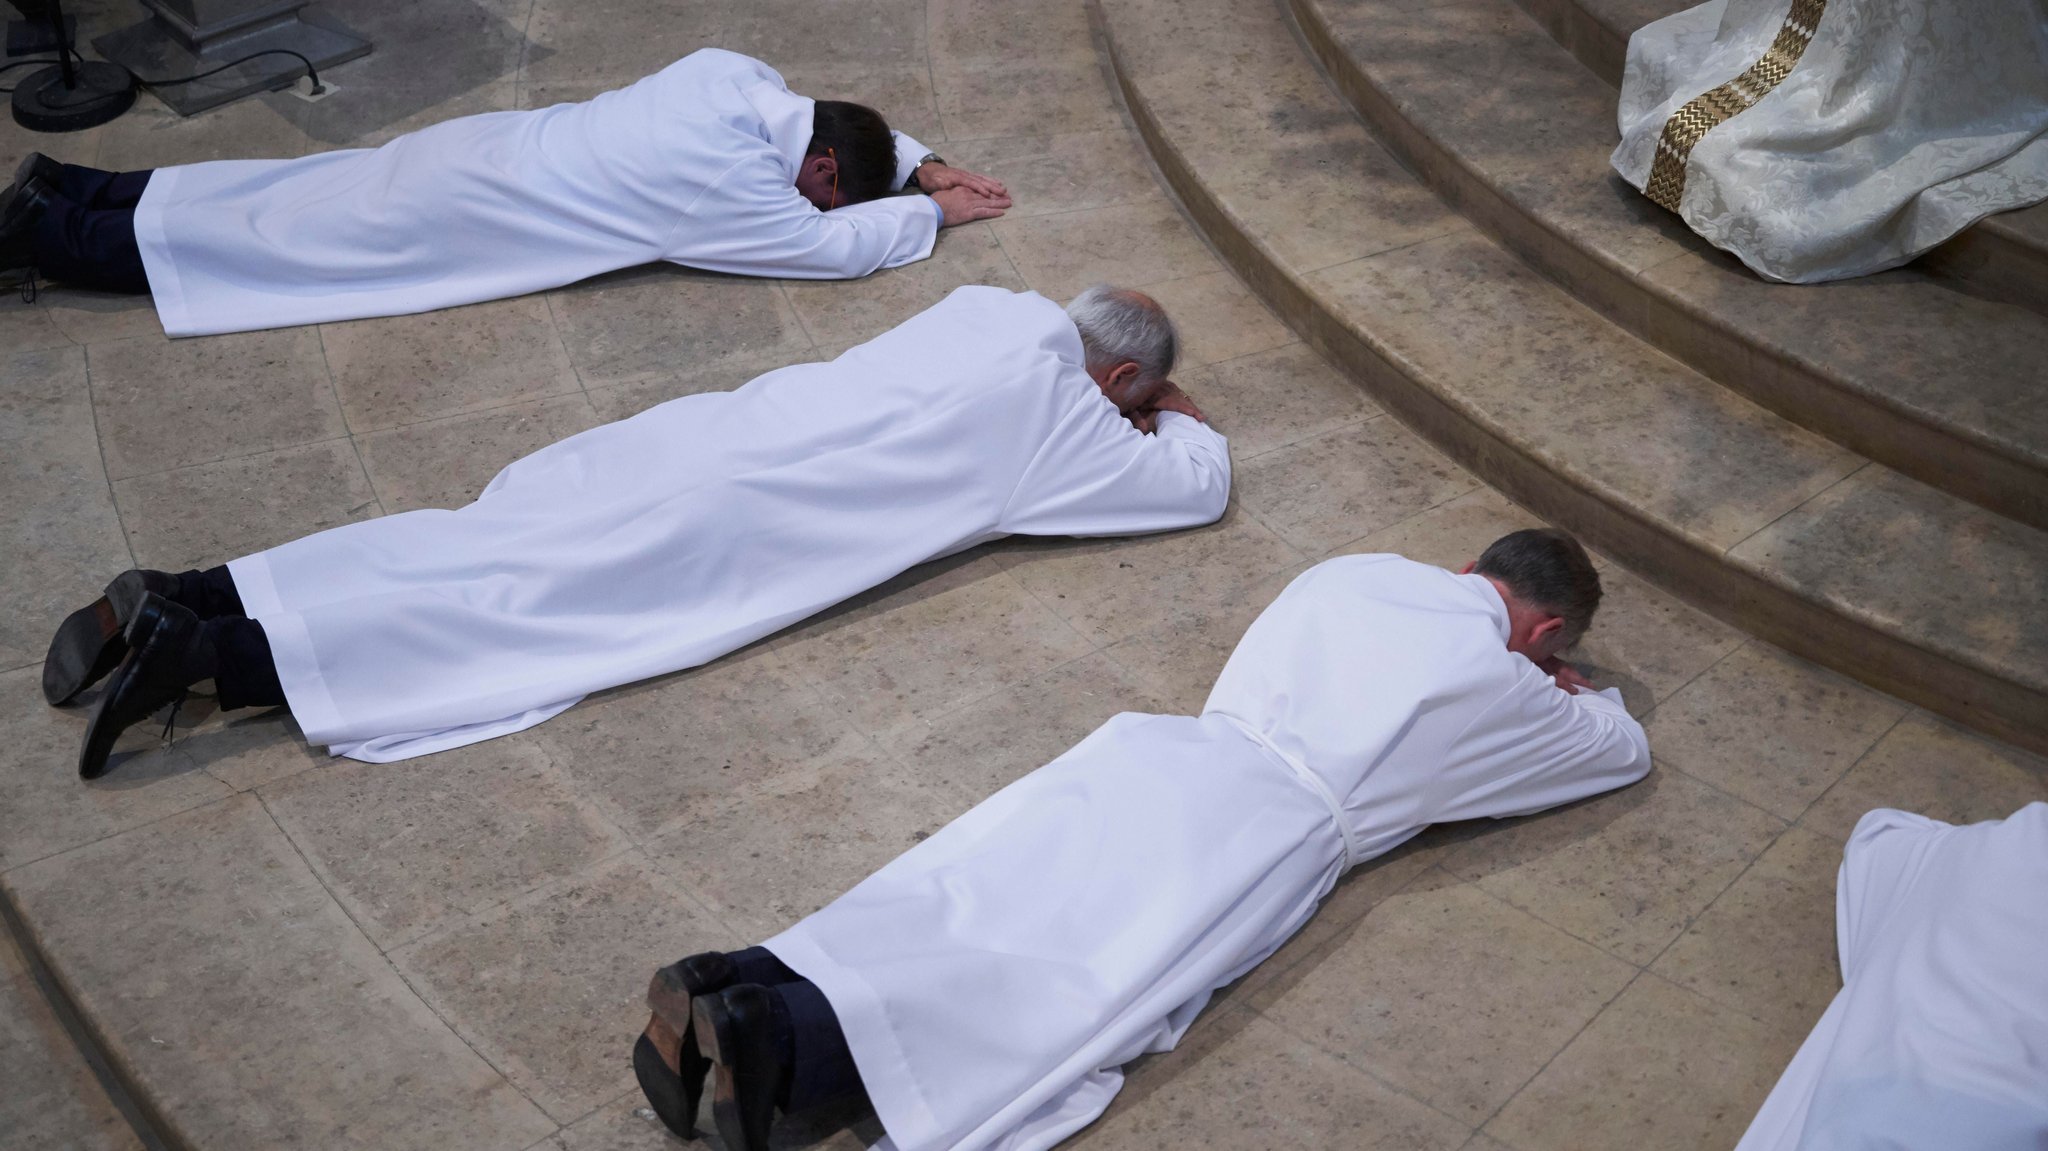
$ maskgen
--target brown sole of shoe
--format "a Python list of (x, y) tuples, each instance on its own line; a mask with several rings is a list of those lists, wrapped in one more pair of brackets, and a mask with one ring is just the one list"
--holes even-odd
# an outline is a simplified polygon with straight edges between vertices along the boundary
[(647, 997), (647, 1004), (656, 1019), (666, 1024), (675, 1035), (679, 1036), (690, 1027), (692, 1016), (692, 997), (685, 986), (671, 974), (673, 968), (665, 967), (656, 971), (650, 982)]

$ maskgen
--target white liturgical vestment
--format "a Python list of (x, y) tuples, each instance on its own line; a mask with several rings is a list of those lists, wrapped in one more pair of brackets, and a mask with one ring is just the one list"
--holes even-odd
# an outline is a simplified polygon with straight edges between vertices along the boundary
[(1570, 695), (1506, 645), (1509, 615), (1492, 583), (1385, 554), (1331, 559), (1297, 578), (1247, 631), (1198, 717), (1119, 714), (1057, 760), (1010, 785), (765, 946), (827, 995), (894, 1151), (1047, 1148), (1093, 1120), (1119, 1091), (1123, 1062), (1174, 1046), (1215, 990), (1249, 970), (1300, 928), (1346, 868), (1387, 851), (1436, 821), (1529, 813), (1636, 781), (1651, 766), (1645, 737), (1614, 691)]
[(1959, 827), (1888, 808), (1866, 813), (1850, 837), (1837, 880), (1837, 942), (1843, 985), (1757, 1115), (1736, 1151), (2040, 1151), (2048, 1146), (2048, 803), (2034, 802), (2004, 820)]
[(590, 692), (697, 665), (748, 644), (916, 565), (1007, 534), (1112, 535), (1187, 527), (1216, 520), (1227, 505), (1230, 471), (1225, 439), (1194, 418), (1164, 412), (1156, 436), (1138, 433), (1086, 374), (1081, 336), (1062, 308), (1035, 294), (966, 286), (895, 329), (836, 358), (772, 371), (733, 391), (685, 396), (551, 445), (506, 467), (468, 507), (408, 512), (331, 529), (228, 564), (247, 614), (263, 626), (287, 700), (307, 739), (361, 760), (398, 760), (522, 729), (556, 714)]
[[(136, 238), (160, 320), (170, 336), (186, 336), (421, 312), (554, 288), (611, 270), (664, 260), (718, 272), (817, 279), (857, 277), (929, 256), (940, 222), (934, 201), (924, 196), (891, 197), (821, 213), (793, 185), (812, 134), (814, 100), (788, 92), (780, 75), (758, 60), (706, 48), (636, 83), (580, 103), (461, 117), (399, 137), (375, 149), (337, 150), (296, 159), (217, 161), (156, 170), (133, 216)], [(899, 133), (895, 187), (901, 188), (926, 149)]]
[(1713, 0), (1637, 29), (1630, 41), (1619, 107), (1620, 141), (1611, 163), (1629, 183), (1680, 215), (1693, 230), (1769, 279), (1805, 283), (1864, 275), (1902, 264), (1987, 215), (2048, 200), (2048, 6), (2041, 0)]

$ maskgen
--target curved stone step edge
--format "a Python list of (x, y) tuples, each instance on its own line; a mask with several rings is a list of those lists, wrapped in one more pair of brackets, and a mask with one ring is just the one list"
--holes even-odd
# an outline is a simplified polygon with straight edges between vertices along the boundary
[(1129, 68), (1117, 53), (1113, 22), (1106, 21), (1111, 64), (1133, 120), (1173, 194), (1226, 263), (1313, 347), (1365, 387), (1378, 403), (1510, 499), (1569, 529), (1631, 569), (1714, 615), (1777, 646), (1980, 730), (2032, 750), (2048, 752), (2048, 696), (1835, 610), (1739, 559), (1693, 542), (1674, 529), (1545, 466), (1401, 367), (1397, 356), (1341, 320), (1213, 198), (1161, 130)]
[[(1991, 297), (2048, 313), (2048, 203), (1985, 218), (1919, 259), (1918, 265), (1949, 279), (1963, 282)], [(1636, 28), (1615, 26), (1576, 0), (1514, 0), (1555, 41), (1597, 77), (1618, 90), (1622, 81), (1628, 43)]]
[(80, 994), (50, 957), (33, 925), (23, 916), (4, 872), (0, 876), (0, 931), (12, 931), (16, 943), (60, 1017), (117, 1111), (125, 1118), (141, 1143), (150, 1150), (197, 1151), (156, 1104), (155, 1096), (134, 1069), (121, 1055), (120, 1044), (111, 1041), (97, 1017), (85, 1009)]
[(1909, 476), (2035, 528), (2048, 528), (2048, 470), (1969, 430), (1931, 421), (1928, 415), (1818, 373), (1788, 353), (1757, 345), (1713, 313), (1692, 307), (1684, 297), (1654, 289), (1626, 269), (1588, 251), (1502, 194), (1485, 175), (1409, 120), (1338, 45), (1311, 0), (1283, 0), (1297, 32), (1340, 95), (1367, 124), (1377, 139), (1441, 198), (1502, 245), (1624, 329), (1771, 411)]

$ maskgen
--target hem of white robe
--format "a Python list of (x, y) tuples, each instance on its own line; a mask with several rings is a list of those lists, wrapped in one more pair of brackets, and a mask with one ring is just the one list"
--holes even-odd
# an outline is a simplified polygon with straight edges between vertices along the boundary
[(289, 708), (308, 743), (327, 745), (330, 754), (377, 764), (401, 761), (521, 731), (554, 717), (582, 700), (581, 695), (504, 717), (437, 730), (388, 734), (352, 739), (342, 737), (347, 728), (321, 672), (313, 643), (301, 615), (283, 606), (269, 563), (262, 552), (229, 561), (227, 565), (246, 615), (264, 629), (277, 675)]
[(764, 947), (823, 992), (832, 1007), (876, 1115), (895, 1145), (913, 1147), (927, 1146), (944, 1135), (933, 1110), (920, 1093), (910, 1061), (898, 1041), (883, 999), (858, 973), (837, 962), (807, 934), (800, 923), (764, 943)]
[(163, 205), (173, 192), (180, 178), (180, 167), (158, 168), (152, 173), (132, 217), (132, 225), (155, 309), (167, 335), (174, 338), (195, 334), (182, 282), (165, 233)]

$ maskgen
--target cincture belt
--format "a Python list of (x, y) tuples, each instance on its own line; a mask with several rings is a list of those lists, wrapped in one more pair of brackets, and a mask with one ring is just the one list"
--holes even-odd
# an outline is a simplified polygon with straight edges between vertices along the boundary
[(1361, 861), (1354, 834), (1337, 799), (1325, 780), (1301, 761), (1283, 750), (1264, 734), (1236, 716), (1222, 712), (1208, 712), (1226, 721), (1248, 738), (1285, 764), (1302, 784), (1323, 801), (1344, 842), (1347, 870)]

